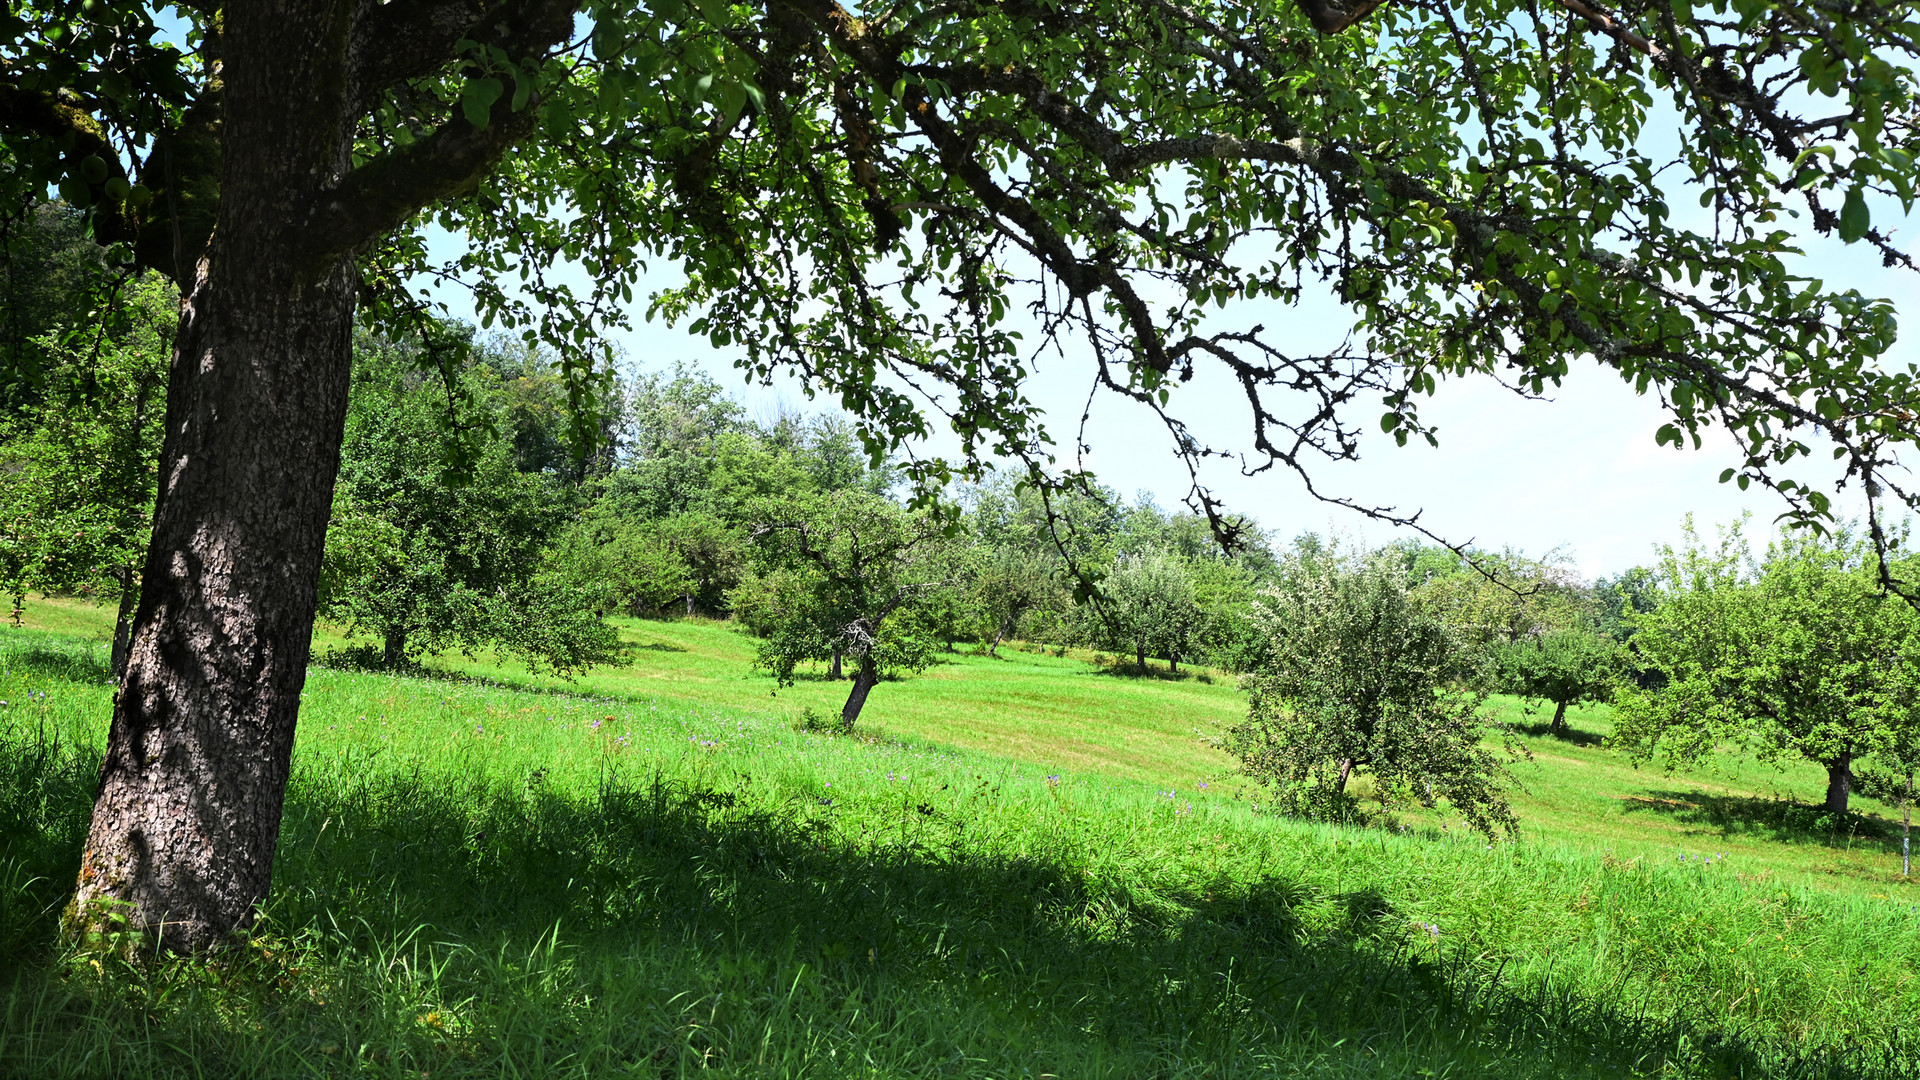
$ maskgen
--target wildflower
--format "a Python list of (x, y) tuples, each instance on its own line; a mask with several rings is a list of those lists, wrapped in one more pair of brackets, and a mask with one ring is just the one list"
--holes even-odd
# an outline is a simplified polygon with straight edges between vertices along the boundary
[(591, 730), (598, 732), (597, 731), (603, 726), (603, 720), (597, 719), (591, 723)]

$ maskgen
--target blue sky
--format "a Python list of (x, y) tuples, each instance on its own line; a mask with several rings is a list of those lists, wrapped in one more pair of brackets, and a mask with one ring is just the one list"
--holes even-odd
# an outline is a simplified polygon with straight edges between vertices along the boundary
[[(1658, 404), (1590, 361), (1582, 361), (1549, 400), (1524, 400), (1486, 379), (1445, 382), (1421, 413), (1440, 427), (1438, 448), (1374, 434), (1363, 442), (1361, 461), (1319, 467), (1314, 474), (1320, 489), (1372, 505), (1422, 511), (1422, 523), (1448, 540), (1514, 547), (1536, 556), (1557, 549), (1588, 577), (1653, 563), (1658, 544), (1678, 542), (1684, 517), (1691, 512), (1703, 527), (1753, 513), (1753, 537), (1763, 540), (1781, 504), (1776, 495), (1717, 483), (1718, 472), (1736, 461), (1728, 443), (1711, 436), (1700, 451), (1655, 446), (1654, 432), (1666, 418)], [(1108, 397), (1097, 402), (1090, 428), (1091, 467), (1103, 482), (1128, 495), (1149, 493), (1163, 506), (1176, 506), (1189, 485), (1165, 433), (1145, 411)], [(1219, 464), (1205, 477), (1232, 510), (1249, 514), (1285, 538), (1307, 530), (1347, 534), (1374, 546), (1398, 535), (1352, 512), (1315, 501), (1296, 478), (1276, 472), (1245, 478), (1231, 465)], [(731, 365), (738, 350), (718, 350), (682, 329), (643, 321), (635, 311), (636, 330), (619, 338), (632, 365), (656, 371), (684, 359), (711, 373), (756, 411), (808, 404), (796, 381), (767, 387), (745, 385)], [(1896, 299), (1902, 312), (1914, 309), (1919, 283), (1881, 269), (1865, 249), (1822, 242), (1810, 245), (1805, 271), (1829, 282)], [(1048, 409), (1058, 442), (1070, 445), (1072, 427), (1086, 398), (1089, 367), (1070, 356), (1044, 358), (1028, 389)], [(1345, 335), (1352, 317), (1329, 303), (1237, 314), (1235, 322), (1261, 321), (1302, 348), (1331, 347)], [(1232, 387), (1203, 374), (1177, 392), (1173, 405), (1202, 432), (1241, 432), (1248, 426)], [(665, 288), (678, 280), (670, 271), (656, 271), (649, 283)], [(1917, 354), (1905, 343), (1888, 360), (1902, 364)], [(1848, 496), (1838, 503), (1844, 515), (1864, 508)], [(1890, 210), (1875, 220), (1885, 228), (1896, 221)], [(1370, 419), (1373, 403), (1361, 403), (1361, 413)]]

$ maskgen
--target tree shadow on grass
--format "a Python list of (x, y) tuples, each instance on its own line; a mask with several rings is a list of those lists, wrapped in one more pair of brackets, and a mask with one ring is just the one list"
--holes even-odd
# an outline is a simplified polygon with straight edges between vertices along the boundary
[(105, 646), (30, 641), (17, 644), (11, 643), (0, 644), (0, 670), (9, 669), (80, 684), (97, 685), (110, 681), (111, 673), (108, 651)]
[(1583, 731), (1569, 725), (1558, 731), (1552, 730), (1550, 721), (1532, 722), (1511, 724), (1513, 730), (1523, 735), (1534, 738), (1550, 738), (1584, 748), (1601, 747), (1605, 738), (1597, 733)]
[(1839, 815), (1820, 806), (1777, 797), (1769, 798), (1679, 790), (1652, 790), (1643, 795), (1622, 796), (1626, 811), (1662, 814), (1682, 823), (1715, 829), (1723, 836), (1752, 836), (1778, 842), (1813, 844), (1836, 847), (1864, 841), (1879, 843), (1898, 841), (1899, 824), (1854, 809)]
[(1096, 654), (1090, 662), (1095, 668), (1094, 675), (1142, 681), (1183, 682), (1191, 681), (1210, 686), (1224, 680), (1230, 683), (1232, 678), (1210, 669), (1190, 667), (1173, 672), (1164, 661), (1149, 660), (1144, 673), (1132, 658)]
[[(444, 1075), (478, 1074), (486, 1062), (575, 1054), (587, 1026), (576, 1002), (635, 1000), (636, 983), (659, 982), (658, 996), (697, 1016), (674, 1027), (680, 1057), (662, 1060), (662, 1027), (630, 1016), (596, 1031), (609, 1075), (676, 1075), (672, 1062), (749, 1061), (762, 1031), (794, 1029), (793, 1002), (824, 1011), (803, 1026), (850, 1026), (852, 1014), (885, 1019), (868, 1051), (904, 1055), (905, 1066), (873, 1075), (1086, 1074), (1189, 1076), (1303, 1071), (1364, 1075), (1383, 1071), (1546, 1076), (1639, 1074), (1650, 1062), (1679, 1064), (1688, 1075), (1859, 1078), (1892, 1074), (1847, 1057), (1800, 1060), (1792, 1049), (1620, 1009), (1559, 986), (1512, 986), (1492, 964), (1413, 932), (1389, 895), (1366, 889), (1331, 896), (1281, 875), (1176, 885), (1120, 882), (1085, 866), (974, 842), (968, 803), (902, 803), (897, 824), (848, 828), (844, 811), (823, 797), (763, 795), (743, 773), (726, 786), (689, 785), (653, 775), (607, 776), (595, 792), (553, 792), (539, 773), (521, 780), (412, 774), (295, 780), (281, 837), (276, 893), (260, 947), (264, 958), (313, 933), (315, 984), (301, 982), (307, 959), (273, 970), (260, 1023), (240, 1017), (185, 1038), (144, 1012), (126, 1021), (163, 1056), (190, 1045), (195, 1069), (245, 1057), (254, 1031), (270, 1031), (306, 1063), (336, 1052), (353, 994), (328, 965), (355, 951), (400, 986), (395, 1026), (354, 1036), (385, 1047), (387, 1063)], [(417, 999), (422, 947), (426, 966), (485, 1015), (508, 1015), (510, 998), (559, 1020), (482, 1025), (451, 1041)], [(48, 862), (67, 864), (83, 836), (85, 793), (62, 781), (56, 793), (72, 810), (32, 842)], [(5, 778), (31, 787), (33, 769), (68, 776), (51, 757)], [(533, 958), (565, 940), (565, 967)], [(28, 841), (0, 836), (0, 862)], [(217, 1008), (236, 1008), (231, 974)]]
[[(1554, 988), (1505, 986), (1493, 966), (1413, 933), (1390, 897), (1369, 889), (1323, 897), (1312, 887), (1277, 875), (1176, 886), (1117, 883), (1078, 865), (972, 844), (973, 815), (965, 803), (903, 802), (883, 844), (872, 820), (848, 829), (832, 801), (802, 796), (769, 803), (743, 774), (729, 787), (692, 786), (644, 774), (575, 798), (498, 780), (423, 784), (416, 778), (374, 782), (358, 793), (298, 787), (282, 841), (282, 920), (296, 923), (353, 914), (396, 934), (422, 922), (457, 940), (482, 943), (508, 936), (526, 942), (559, 925), (584, 949), (621, 957), (658, 948), (693, 956), (698, 967), (780, 973), (774, 982), (809, 968), (832, 986), (828, 995), (899, 1015), (939, 1012), (959, 993), (969, 1009), (991, 1012), (1007, 1047), (1049, 1047), (1065, 1058), (1205, 1061), (1226, 1074), (1249, 1048), (1286, 1044), (1346, 1054), (1401, 1051), (1432, 1063), (1495, 1065), (1549, 1076), (1687, 1056), (1708, 1075), (1785, 1075), (1779, 1047), (1751, 1046), (1737, 1035), (1622, 1011)], [(928, 1052), (927, 1073), (949, 1054), (983, 1055), (982, 1046), (955, 1045)], [(1868, 1076), (1838, 1060), (1803, 1075)], [(1314, 905), (1329, 905), (1333, 916), (1306, 927)], [(1014, 1072), (1020, 1062), (1006, 1059), (981, 1071)], [(715, 1001), (750, 989), (720, 983)], [(367, 905), (366, 882), (383, 883)]]

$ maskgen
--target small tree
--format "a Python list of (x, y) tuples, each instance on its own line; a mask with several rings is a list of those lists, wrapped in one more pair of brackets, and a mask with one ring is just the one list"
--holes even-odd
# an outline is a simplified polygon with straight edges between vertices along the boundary
[(1157, 551), (1121, 556), (1102, 583), (1097, 604), (1083, 614), (1090, 639), (1103, 647), (1135, 654), (1137, 671), (1145, 675), (1148, 656), (1166, 657), (1171, 671), (1176, 671), (1179, 658), (1195, 656), (1202, 648), (1206, 619), (1195, 592), (1193, 579), (1179, 557)]
[(1299, 815), (1332, 820), (1354, 820), (1360, 808), (1348, 785), (1357, 775), (1369, 775), (1383, 809), (1414, 803), (1430, 807), (1445, 798), (1474, 828), (1491, 836), (1497, 827), (1511, 833), (1517, 826), (1503, 792), (1511, 778), (1495, 755), (1482, 746), (1485, 725), (1476, 713), (1484, 695), (1475, 690), (1476, 656), (1438, 617), (1410, 601), (1404, 571), (1386, 558), (1294, 562), (1280, 586), (1267, 592), (1255, 612), (1271, 643), (1264, 664), (1241, 679), (1251, 698), (1248, 718), (1230, 729), (1220, 745), (1241, 760), (1241, 772), (1275, 789), (1282, 807)]
[(980, 627), (982, 638), (990, 640), (988, 655), (997, 657), (997, 650), (1004, 640), (1019, 633), (1022, 625), (1035, 611), (1064, 609), (1069, 597), (1058, 576), (1058, 560), (1038, 552), (1009, 547), (977, 549), (969, 584), (970, 605)]
[(1610, 700), (1625, 669), (1623, 648), (1610, 638), (1582, 627), (1550, 630), (1496, 647), (1492, 655), (1496, 684), (1505, 691), (1524, 698), (1544, 700), (1555, 705), (1548, 731), (1557, 736), (1566, 733), (1565, 714), (1570, 705)]
[(840, 716), (843, 728), (854, 726), (873, 687), (887, 670), (922, 670), (933, 659), (933, 641), (916, 624), (917, 608), (948, 583), (935, 576), (943, 564), (944, 535), (939, 525), (924, 516), (911, 514), (881, 496), (858, 490), (839, 490), (767, 504), (753, 532), (763, 566), (730, 596), (741, 619), (763, 637), (755, 664), (773, 673), (783, 687), (792, 685), (798, 663), (842, 659), (854, 666), (853, 686)]
[(1620, 696), (1615, 738), (1640, 759), (1659, 754), (1670, 768), (1695, 763), (1729, 744), (1749, 749), (1765, 762), (1805, 758), (1828, 771), (1825, 807), (1836, 814), (1848, 811), (1855, 761), (1889, 742), (1907, 722), (1905, 686), (1914, 680), (1916, 617), (1912, 607), (1880, 590), (1875, 558), (1867, 541), (1843, 533), (1831, 540), (1808, 536), (1790, 537), (1771, 546), (1763, 563), (1749, 564), (1738, 528), (1729, 529), (1713, 551), (1703, 545), (1688, 524), (1686, 549), (1666, 551), (1660, 574), (1663, 593), (1657, 609), (1640, 617), (1634, 643), (1644, 663), (1665, 677), (1659, 690), (1628, 689)]

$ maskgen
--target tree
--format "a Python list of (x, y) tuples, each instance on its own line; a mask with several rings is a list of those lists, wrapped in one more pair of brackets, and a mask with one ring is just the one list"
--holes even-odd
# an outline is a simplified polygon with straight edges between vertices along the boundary
[(16, 620), (28, 590), (72, 592), (104, 597), (118, 605), (109, 662), (115, 678), (124, 675), (135, 603), (139, 595), (138, 565), (147, 545), (155, 487), (167, 358), (178, 296), (166, 280), (150, 274), (114, 300), (109, 317), (96, 327), (93, 343), (61, 344), (51, 331), (27, 344), (43, 352), (39, 395), (0, 424), (0, 471), (7, 479), (0, 491), (0, 583), (11, 597)]
[[(1616, 17), (1580, 3), (1461, 8), (1273, 3), (912, 4), (856, 15), (831, 2), (639, 5), (612, 0), (178, 2), (186, 48), (156, 33), (154, 9), (132, 0), (29, 0), (0, 15), (0, 218), (31, 210), (55, 185), (116, 258), (165, 272), (182, 288), (153, 535), (71, 925), (90, 926), (106, 903), (183, 948), (214, 943), (248, 918), (270, 877), (344, 419), (353, 321), (411, 326), (417, 272), (464, 273), (483, 321), (504, 322), (560, 348), (580, 428), (607, 370), (596, 336), (624, 308), (648, 252), (679, 263), (687, 284), (655, 297), (651, 310), (745, 352), (749, 375), (791, 367), (848, 408), (870, 453), (951, 425), (961, 459), (917, 458), (904, 471), (924, 495), (1002, 453), (1050, 492), (1091, 486), (1083, 470), (1058, 467), (1008, 293), (1026, 280), (1048, 336), (1085, 342), (1096, 384), (1165, 418), (1171, 448), (1197, 468), (1216, 447), (1186, 428), (1173, 397), (1199, 365), (1217, 364), (1250, 406), (1250, 468), (1298, 472), (1355, 454), (1362, 426), (1431, 439), (1417, 404), (1446, 375), (1494, 374), (1537, 393), (1587, 355), (1664, 401), (1663, 445), (1721, 423), (1740, 445), (1727, 479), (1773, 485), (1803, 520), (1827, 513), (1828, 495), (1773, 471), (1824, 440), (1876, 498), (1913, 502), (1896, 459), (1912, 442), (1909, 378), (1873, 362), (1894, 339), (1893, 309), (1797, 273), (1786, 215), (1901, 266), (1907, 258), (1872, 221), (1872, 198), (1912, 192), (1911, 27), (1905, 7), (1856, 6), (1838, 20), (1777, 0), (1738, 0)], [(1212, 327), (1230, 299), (1296, 301), (1306, 281), (1327, 282), (1365, 330), (1332, 355), (1296, 355), (1257, 326)], [(1707, 191), (1711, 228), (1672, 218), (1664, 185)], [(429, 222), (470, 241), (451, 266), (429, 265)], [(1680, 119), (1649, 153), (1638, 140), (1656, 96)], [(1192, 505), (1229, 542), (1235, 526), (1196, 479)], [(578, 296), (552, 273), (569, 260), (586, 270), (590, 295)]]
[(1476, 648), (1491, 649), (1579, 625), (1587, 615), (1588, 600), (1574, 572), (1555, 553), (1538, 560), (1511, 550), (1500, 552), (1469, 551), (1464, 555), (1428, 548), (1409, 558), (1405, 552), (1396, 552), (1395, 561), (1408, 566), (1415, 597)]
[(912, 625), (915, 612), (935, 591), (952, 586), (928, 573), (943, 568), (943, 532), (936, 522), (908, 513), (879, 495), (845, 490), (770, 505), (754, 532), (764, 564), (763, 572), (737, 589), (734, 603), (743, 621), (763, 636), (756, 664), (772, 672), (783, 686), (792, 685), (798, 664), (809, 661), (851, 662), (854, 682), (841, 714), (842, 727), (852, 729), (881, 674), (891, 670), (921, 670), (932, 660), (932, 639)]
[(1179, 659), (1200, 652), (1205, 631), (1205, 614), (1196, 597), (1193, 579), (1180, 559), (1158, 551), (1120, 556), (1101, 584), (1100, 599), (1081, 616), (1092, 641), (1100, 646), (1134, 654), (1138, 673), (1145, 675), (1148, 655), (1167, 658), (1171, 672), (1176, 672)]
[(1660, 568), (1660, 606), (1639, 618), (1635, 645), (1643, 662), (1665, 677), (1659, 690), (1625, 689), (1619, 701), (1615, 740), (1641, 760), (1659, 753), (1670, 768), (1700, 761), (1727, 743), (1748, 749), (1766, 762), (1802, 758), (1819, 764), (1828, 774), (1825, 808), (1839, 814), (1848, 809), (1855, 762), (1893, 740), (1911, 721), (1904, 688), (1914, 682), (1920, 658), (1920, 616), (1880, 588), (1871, 543), (1844, 532), (1831, 539), (1800, 535), (1776, 541), (1758, 566), (1746, 566), (1744, 543), (1736, 527), (1709, 550), (1688, 526), (1688, 544), (1680, 550), (1667, 549)]
[(1496, 648), (1492, 660), (1497, 684), (1507, 692), (1525, 698), (1544, 700), (1555, 705), (1548, 731), (1556, 736), (1566, 733), (1565, 713), (1570, 705), (1610, 700), (1625, 670), (1623, 649), (1611, 639), (1583, 626), (1549, 630)]
[(488, 348), (454, 373), (454, 393), (436, 376), (422, 378), (408, 363), (405, 350), (369, 336), (360, 345), (319, 605), (322, 611), (381, 642), (380, 663), (392, 669), (412, 665), (425, 653), (492, 648), (567, 672), (617, 657), (617, 636), (600, 619), (579, 579), (545, 572), (548, 550), (570, 509), (570, 476), (550, 451), (527, 386), (540, 375), (540, 359), (490, 356)]
[(1229, 729), (1220, 745), (1241, 761), (1241, 772), (1275, 789), (1281, 806), (1304, 816), (1346, 821), (1359, 815), (1359, 804), (1348, 786), (1360, 774), (1372, 777), (1375, 796), (1386, 810), (1411, 803), (1431, 807), (1444, 798), (1472, 827), (1491, 836), (1497, 826), (1511, 833), (1517, 825), (1502, 791), (1510, 779), (1495, 755), (1481, 745), (1486, 725), (1476, 712), (1485, 695), (1476, 690), (1478, 655), (1456, 633), (1410, 598), (1403, 571), (1391, 558), (1377, 557), (1295, 564), (1280, 585), (1264, 594), (1257, 617), (1270, 639), (1266, 664), (1241, 678), (1251, 700), (1247, 719)]
[(990, 640), (988, 655), (997, 657), (997, 649), (1008, 637), (1018, 635), (1023, 624), (1037, 611), (1064, 608), (1068, 596), (1058, 577), (1058, 561), (1035, 551), (1009, 547), (990, 548), (983, 545), (975, 550), (975, 559), (969, 583), (970, 599), (979, 622), (983, 640)]
[(0, 413), (27, 410), (44, 401), (48, 379), (59, 365), (58, 346), (70, 334), (83, 351), (103, 322), (121, 314), (117, 301), (125, 283), (107, 268), (101, 250), (88, 236), (85, 212), (58, 200), (21, 208), (17, 213), (0, 215)]
[(1596, 614), (1600, 630), (1622, 644), (1629, 644), (1637, 629), (1637, 617), (1653, 611), (1658, 604), (1658, 581), (1654, 570), (1644, 567), (1634, 567), (1610, 578), (1602, 577), (1595, 580), (1592, 587), (1597, 609)]

